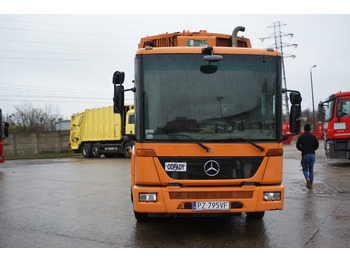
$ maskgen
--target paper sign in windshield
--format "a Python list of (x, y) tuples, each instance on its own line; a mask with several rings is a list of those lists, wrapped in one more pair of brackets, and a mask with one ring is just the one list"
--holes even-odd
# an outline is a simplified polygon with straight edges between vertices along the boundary
[(165, 171), (168, 172), (187, 172), (187, 163), (168, 162), (166, 162), (165, 165)]

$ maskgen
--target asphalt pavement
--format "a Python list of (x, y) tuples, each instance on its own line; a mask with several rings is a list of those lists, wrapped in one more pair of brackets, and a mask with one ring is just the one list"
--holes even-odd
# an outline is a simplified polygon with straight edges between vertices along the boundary
[(314, 188), (310, 190), (306, 188), (300, 164), (300, 154), (293, 144), (284, 146), (284, 174), (285, 196), (284, 209), (279, 211), (268, 211), (262, 220), (247, 220), (245, 214), (238, 216), (179, 218), (157, 218), (145, 223), (137, 222), (134, 216), (130, 196), (130, 159), (84, 159), (80, 157), (43, 160), (15, 160), (7, 161), (0, 166), (0, 248), (90, 248), (94, 247), (107, 248), (173, 248), (212, 248), (216, 247), (227, 248), (250, 248), (281, 247), (306, 248), (310, 247), (325, 248), (339, 247), (350, 248), (350, 160), (327, 160), (324, 155), (322, 142), (318, 151), (315, 166)]

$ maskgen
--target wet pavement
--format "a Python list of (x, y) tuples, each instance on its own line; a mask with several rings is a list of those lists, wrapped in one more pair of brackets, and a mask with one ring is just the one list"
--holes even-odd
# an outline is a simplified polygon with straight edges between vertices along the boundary
[(284, 174), (285, 196), (284, 209), (280, 211), (268, 211), (262, 220), (247, 220), (245, 213), (240, 216), (175, 218), (157, 218), (145, 223), (137, 222), (134, 217), (130, 197), (130, 159), (86, 159), (78, 158), (43, 160), (11, 160), (0, 166), (0, 247), (126, 247), (247, 247), (350, 247), (350, 160), (327, 160), (324, 155), (322, 142), (316, 155), (314, 187), (311, 191), (306, 188), (300, 164), (300, 154), (293, 143), (284, 147)]

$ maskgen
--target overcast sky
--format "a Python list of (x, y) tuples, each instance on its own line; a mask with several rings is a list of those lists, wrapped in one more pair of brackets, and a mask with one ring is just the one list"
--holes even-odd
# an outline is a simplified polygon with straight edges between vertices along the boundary
[[(261, 42), (260, 38), (273, 36), (273, 23), (279, 21), (285, 25), (281, 27), (283, 33), (292, 33), (294, 37), (282, 37), (285, 44), (297, 44), (299, 47), (284, 47), (284, 54), (295, 55), (295, 59), (285, 58), (287, 88), (301, 91), (303, 97), (302, 108), (312, 108), (310, 74), (310, 67), (317, 65), (312, 71), (316, 107), (318, 102), (339, 91), (350, 91), (348, 82), (350, 54), (348, 50), (350, 43), (349, 27), (350, 23), (350, 15), (309, 15), (278, 15), (256, 14), (252, 15), (222, 14), (166, 14), (117, 14), (113, 15), (101, 14), (97, 15), (77, 14), (45, 14), (0, 14), (0, 106), (5, 114), (14, 112), (14, 105), (31, 104), (35, 107), (44, 107), (49, 105), (67, 119), (73, 114), (87, 109), (112, 105), (113, 88), (112, 81), (112, 73), (117, 70), (126, 72), (125, 88), (131, 88), (134, 77), (133, 62), (140, 38), (150, 35), (187, 30), (194, 31), (205, 30), (215, 33), (231, 34), (235, 26), (246, 26), (246, 31), (238, 34), (251, 39), (252, 47), (257, 48), (275, 47), (273, 38)], [(133, 103), (131, 93), (127, 98), (127, 103)]]

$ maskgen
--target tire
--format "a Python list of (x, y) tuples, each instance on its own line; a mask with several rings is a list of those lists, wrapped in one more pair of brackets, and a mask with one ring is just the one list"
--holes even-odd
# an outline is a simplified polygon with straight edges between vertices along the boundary
[(264, 217), (265, 211), (261, 212), (247, 212), (246, 214), (248, 219), (262, 219)]
[(82, 154), (84, 158), (91, 158), (92, 154), (91, 149), (91, 143), (85, 143), (82, 147)]
[(116, 154), (114, 153), (104, 153), (105, 158), (115, 158), (116, 156)]
[(131, 201), (133, 204), (133, 196), (132, 189), (130, 190), (131, 194)]
[(134, 215), (138, 222), (139, 220), (139, 222), (146, 221), (148, 219), (147, 214), (148, 213), (142, 213), (134, 211)]
[(95, 142), (92, 146), (91, 150), (92, 154), (92, 157), (96, 158), (100, 158), (101, 154), (99, 151), (98, 144), (96, 143)]
[(125, 158), (130, 158), (131, 156), (130, 151), (131, 151), (133, 146), (131, 142), (126, 142), (124, 145), (123, 149), (123, 153)]

